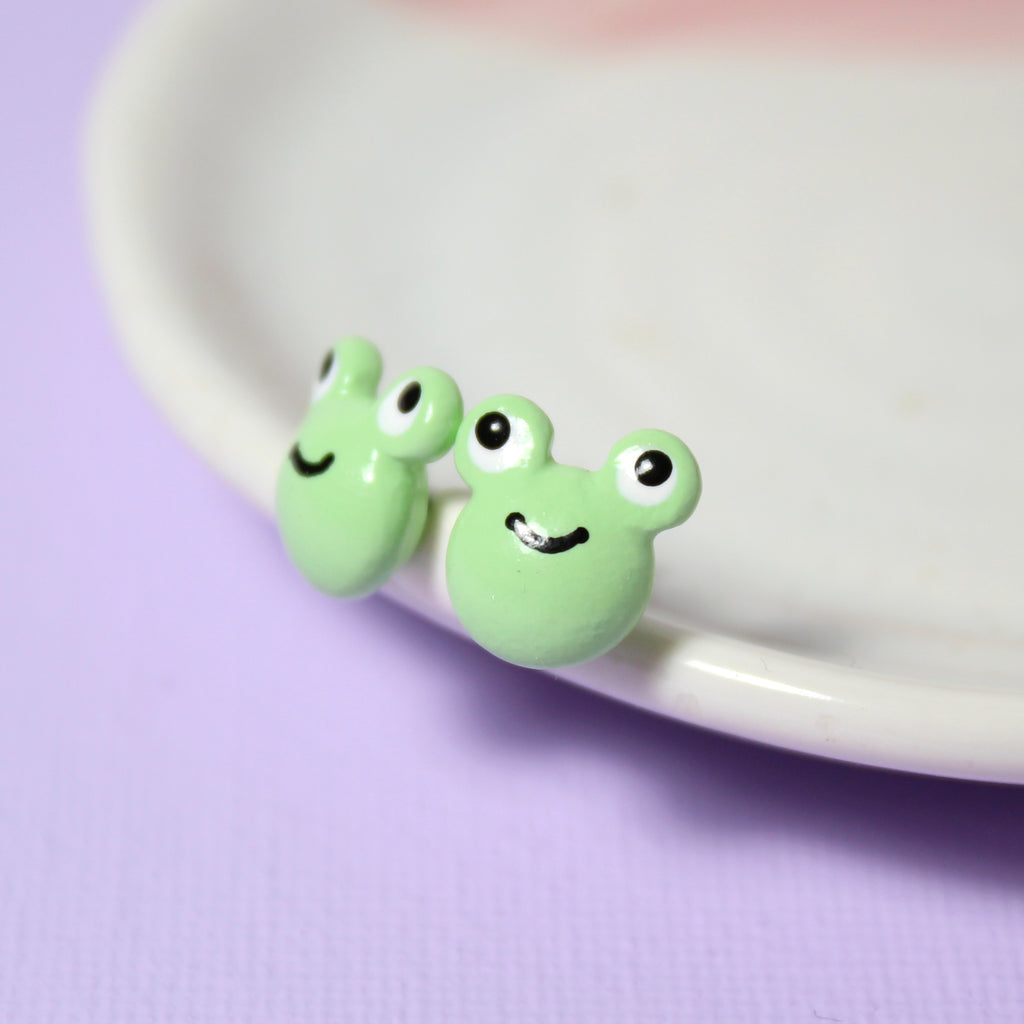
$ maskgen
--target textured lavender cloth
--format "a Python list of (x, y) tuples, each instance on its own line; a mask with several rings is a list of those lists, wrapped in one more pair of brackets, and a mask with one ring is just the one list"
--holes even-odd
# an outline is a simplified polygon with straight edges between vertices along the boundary
[(122, 368), (88, 264), (78, 193), (78, 143), (84, 104), (97, 70), (135, 4), (130, 0), (47, 0), (5, 8), (0, 42), (2, 183), (0, 191), (3, 471), (0, 535), (0, 1021), (10, 1024), (181, 1022), (674, 1022), (683, 1021), (1018, 1022), (1024, 1019), (1024, 790), (896, 775), (804, 759), (652, 718), (543, 676), (512, 668), (376, 599), (341, 605), (310, 591), (284, 561), (269, 523), (231, 494), (170, 434)]

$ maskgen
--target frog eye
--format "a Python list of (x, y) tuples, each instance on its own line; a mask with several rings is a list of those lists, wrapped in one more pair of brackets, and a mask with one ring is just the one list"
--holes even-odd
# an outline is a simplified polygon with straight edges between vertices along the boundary
[(313, 386), (311, 398), (312, 403), (319, 401), (331, 388), (337, 376), (339, 363), (333, 348), (327, 352), (322, 362), (317, 380)]
[(673, 461), (665, 452), (658, 449), (643, 449), (635, 445), (623, 451), (616, 460), (616, 485), (621, 495), (635, 505), (650, 506), (662, 503), (675, 491), (678, 475)]
[(495, 410), (486, 412), (477, 419), (469, 436), (467, 447), (470, 458), (479, 469), (487, 473), (498, 473), (515, 466), (523, 465), (528, 461), (534, 446), (534, 439), (527, 423), (522, 418)]
[(377, 422), (380, 429), (384, 434), (395, 437), (407, 432), (416, 420), (423, 392), (422, 384), (417, 379), (404, 379), (396, 383), (380, 403), (377, 414)]

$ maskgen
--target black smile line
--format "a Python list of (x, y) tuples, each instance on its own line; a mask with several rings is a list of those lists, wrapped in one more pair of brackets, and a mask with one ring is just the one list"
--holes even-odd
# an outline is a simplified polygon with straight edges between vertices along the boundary
[(307, 461), (302, 455), (297, 443), (292, 446), (289, 455), (289, 459), (296, 472), (305, 477), (311, 477), (319, 475), (327, 471), (334, 461), (335, 455), (329, 452), (315, 462)]
[(506, 528), (515, 533), (520, 542), (531, 549), (544, 553), (558, 553), (567, 551), (579, 544), (585, 543), (589, 538), (589, 531), (583, 527), (578, 527), (569, 533), (556, 537), (545, 537), (539, 534), (526, 525), (525, 517), (516, 511), (507, 516), (505, 523)]

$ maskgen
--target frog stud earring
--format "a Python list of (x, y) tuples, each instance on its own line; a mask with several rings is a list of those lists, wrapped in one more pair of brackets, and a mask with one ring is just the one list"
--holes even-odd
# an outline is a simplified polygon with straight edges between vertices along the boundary
[(473, 494), (452, 528), (446, 563), (448, 589), (456, 615), (476, 642), (508, 662), (541, 668), (570, 665), (600, 656), (621, 641), (639, 621), (652, 593), (654, 566), (653, 538), (659, 532), (684, 522), (693, 513), (702, 489), (697, 463), (685, 443), (658, 429), (634, 432), (616, 443), (602, 469), (595, 471), (557, 464), (551, 457), (552, 426), (547, 416), (533, 403), (519, 396), (501, 395), (478, 405), (462, 423), (455, 444), (456, 467)]
[(454, 380), (440, 370), (422, 366), (403, 376), (378, 401), (377, 390), (381, 374), (381, 355), (370, 342), (351, 337), (338, 344), (325, 356), (307, 416), (278, 474), (276, 499), (279, 529), (289, 556), (307, 579), (319, 589), (338, 596), (356, 597), (377, 589), (415, 550), (426, 521), (428, 495), (425, 465), (449, 451), (462, 416), (462, 399)]

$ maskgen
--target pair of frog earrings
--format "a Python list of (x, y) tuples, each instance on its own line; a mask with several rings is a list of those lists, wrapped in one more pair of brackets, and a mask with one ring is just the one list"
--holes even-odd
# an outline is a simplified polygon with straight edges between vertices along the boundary
[(338, 343), (324, 359), (310, 409), (278, 476), (277, 495), (278, 525), (289, 555), (306, 578), (322, 591), (345, 597), (362, 596), (378, 588), (415, 551), (425, 526), (429, 500), (425, 467), (454, 447), (456, 468), (473, 493), (452, 528), (446, 555), (447, 586), (455, 613), (473, 640), (505, 661), (532, 667), (557, 667), (586, 661), (609, 651), (635, 627), (649, 600), (654, 582), (653, 536), (688, 519), (702, 492), (698, 467), (689, 449), (677, 437), (659, 430), (637, 430), (616, 443), (601, 470), (593, 471), (557, 464), (550, 456), (553, 428), (545, 412), (525, 398), (507, 394), (489, 398), (464, 417), (460, 392), (452, 377), (437, 369), (422, 366), (399, 378), (379, 401), (376, 396), (382, 368), (378, 349), (359, 337)]

